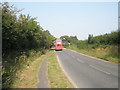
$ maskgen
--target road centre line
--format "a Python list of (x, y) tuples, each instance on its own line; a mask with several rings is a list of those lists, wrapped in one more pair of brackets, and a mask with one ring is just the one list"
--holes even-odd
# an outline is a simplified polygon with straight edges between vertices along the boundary
[(88, 65), (91, 67), (102, 72), (107, 74), (110, 75), (112, 73), (107, 72), (96, 67), (92, 65)]
[(77, 61), (82, 62), (80, 63), (84, 63), (84, 61), (83, 61), (78, 58), (77, 57)]
[(76, 57), (74, 55), (70, 55), (74, 58)]
[(67, 49), (81, 55), (86, 56), (90, 58), (97, 59), (103, 62), (110, 63), (112, 63), (113, 65), (113, 63), (99, 58), (95, 57), (85, 54), (79, 52), (69, 49)]

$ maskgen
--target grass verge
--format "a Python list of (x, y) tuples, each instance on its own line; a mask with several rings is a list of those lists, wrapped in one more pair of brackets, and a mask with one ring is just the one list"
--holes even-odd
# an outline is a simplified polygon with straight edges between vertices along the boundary
[(31, 62), (30, 61), (29, 66), (24, 67), (21, 71), (20, 69), (16, 74), (16, 77), (13, 84), (12, 84), (11, 88), (36, 88), (36, 86), (39, 81), (38, 75), (39, 69), (41, 65), (43, 60), (44, 60), (44, 58), (50, 54), (50, 51), (47, 51), (47, 53), (43, 55), (42, 55), (35, 59)]
[(73, 86), (69, 81), (63, 72), (59, 65), (57, 61), (56, 54), (55, 52), (49, 57), (48, 62), (48, 77), (50, 88), (75, 88)]
[[(88, 49), (78, 49), (76, 46), (73, 45), (73, 46), (71, 46), (66, 49), (70, 49), (79, 52), (79, 53), (82, 53), (90, 56), (93, 56), (93, 57), (99, 58), (107, 61), (109, 61), (114, 63), (120, 63), (118, 55), (115, 56), (115, 55), (113, 56), (114, 53), (112, 52), (112, 48), (114, 50), (114, 52), (116, 52), (116, 54), (120, 54), (118, 53), (118, 47), (115, 46), (110, 46), (105, 48), (100, 47), (93, 49), (92, 48), (88, 48)], [(115, 50), (116, 50), (116, 51)]]

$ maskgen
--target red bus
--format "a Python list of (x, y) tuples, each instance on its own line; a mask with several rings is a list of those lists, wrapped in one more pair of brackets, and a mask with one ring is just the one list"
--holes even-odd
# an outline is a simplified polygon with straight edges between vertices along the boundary
[(55, 40), (55, 50), (57, 51), (58, 50), (62, 50), (63, 49), (62, 44), (62, 40)]

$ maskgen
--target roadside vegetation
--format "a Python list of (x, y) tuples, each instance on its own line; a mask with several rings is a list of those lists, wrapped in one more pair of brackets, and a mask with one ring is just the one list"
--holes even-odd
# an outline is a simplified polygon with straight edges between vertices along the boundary
[(20, 11), (22, 10), (17, 10), (14, 6), (9, 4), (10, 3), (5, 2), (4, 3), (0, 3), (1, 7), (0, 8), (2, 11), (2, 65), (2, 84), (3, 88), (11, 88), (11, 87), (14, 82), (16, 78), (17, 80), (17, 72), (24, 72), (22, 71), (26, 66), (29, 67), (30, 65), (30, 63), (34, 62), (35, 59), (46, 53), (46, 50), (50, 49), (53, 45), (53, 41), (55, 38), (56, 37), (52, 36), (48, 30), (44, 30), (39, 24), (36, 20), (36, 18), (33, 18), (29, 15), (20, 14)]
[[(95, 49), (91, 48), (83, 49), (78, 49), (77, 46), (74, 45), (73, 47), (73, 45), (67, 48), (70, 49), (77, 51), (77, 52), (85, 54), (91, 56), (95, 57), (108, 61), (112, 62), (117, 63), (120, 63), (120, 62), (118, 62), (119, 58), (117, 55), (118, 55), (118, 46), (107, 46), (105, 49), (104, 46), (99, 47)], [(115, 50), (114, 52), (110, 52), (114, 50)], [(113, 54), (112, 55), (112, 53), (113, 53)]]
[(56, 53), (55, 52), (49, 57), (48, 62), (48, 77), (50, 88), (75, 88), (73, 86), (69, 81), (67, 77), (66, 77), (58, 63), (56, 56)]
[[(92, 56), (103, 59), (107, 61), (113, 62), (116, 63), (120, 63), (120, 52), (119, 54), (120, 46), (120, 30), (116, 31), (110, 33), (107, 33), (103, 35), (95, 36), (91, 35), (91, 34), (89, 35), (87, 40), (79, 40), (75, 37), (77, 36), (61, 36), (62, 41), (63, 39), (63, 44), (65, 48), (71, 49), (76, 51), (82, 53)], [(74, 37), (74, 39), (72, 38), (70, 37)]]
[[(44, 57), (49, 54), (48, 50), (55, 44), (53, 42), (56, 38), (52, 35), (51, 35), (49, 31), (42, 28), (37, 21), (36, 18), (34, 18), (29, 15), (21, 14), (21, 10), (16, 9), (14, 6), (9, 4), (10, 3), (4, 2), (6, 3), (0, 3), (1, 7), (0, 6), (0, 10), (2, 10), (2, 87), (5, 88), (34, 88), (36, 83), (38, 82), (37, 79), (37, 75), (38, 69), (42, 62)], [(104, 59), (109, 61), (118, 63), (119, 57), (120, 56), (118, 52), (120, 43), (120, 31), (116, 31), (109, 34), (108, 34), (97, 36), (89, 35), (88, 40), (78, 40), (76, 36), (61, 36), (62, 41), (63, 39), (63, 44), (65, 48), (73, 49), (73, 50), (97, 57)], [(56, 58), (56, 54), (55, 53), (49, 58), (48, 63), (48, 75), (49, 83), (51, 88), (73, 88), (73, 87), (64, 74), (61, 69), (58, 63)]]
[(39, 83), (39, 79), (38, 74), (43, 61), (44, 59), (45, 61), (46, 56), (48, 56), (51, 52), (52, 51), (47, 51), (46, 54), (39, 56), (36, 57), (36, 55), (34, 59), (33, 57), (33, 61), (27, 64), (30, 64), (25, 66), (23, 66), (25, 67), (21, 69), (16, 72), (16, 78), (15, 76), (14, 81), (12, 85), (11, 84), (11, 88), (37, 88), (37, 84)]

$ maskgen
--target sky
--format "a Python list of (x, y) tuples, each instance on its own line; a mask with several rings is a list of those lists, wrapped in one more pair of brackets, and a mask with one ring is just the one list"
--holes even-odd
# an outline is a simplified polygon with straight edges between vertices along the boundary
[(119, 16), (118, 21), (118, 28), (120, 31), (120, 1), (118, 4), (118, 18)]
[(118, 26), (118, 3), (116, 2), (13, 2), (10, 4), (12, 4), (19, 9), (25, 9), (20, 13), (25, 14), (30, 14), (30, 16), (35, 17), (37, 17), (37, 19), (36, 19), (39, 23), (41, 27), (45, 30), (49, 30), (51, 34), (58, 38), (61, 36), (65, 35), (72, 36), (77, 36), (79, 40), (84, 40), (88, 38), (88, 34), (93, 34), (93, 36), (109, 33), (112, 31), (113, 31), (117, 30)]

